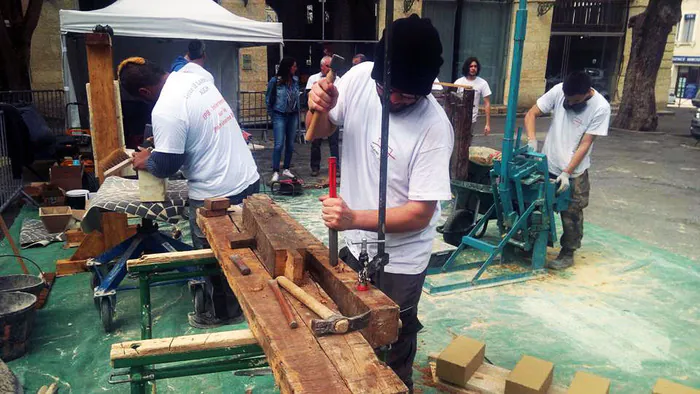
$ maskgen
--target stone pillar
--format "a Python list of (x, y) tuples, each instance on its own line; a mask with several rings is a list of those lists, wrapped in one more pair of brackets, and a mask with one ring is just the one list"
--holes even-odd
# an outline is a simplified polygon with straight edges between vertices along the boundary
[(30, 73), (32, 84), (32, 89), (38, 90), (49, 89), (63, 89), (62, 58), (60, 34), (59, 9), (74, 9), (74, 0), (59, 0), (57, 1), (45, 1), (43, 4), (39, 21), (32, 38)]
[[(538, 5), (542, 3), (554, 3), (554, 0), (539, 1), (529, 0), (527, 10), (527, 25), (522, 64), (518, 102), (518, 109), (529, 109), (544, 92), (546, 85), (545, 75), (551, 34), (552, 17), (555, 9), (550, 9), (544, 16), (537, 16)], [(513, 38), (515, 29), (516, 12), (519, 6), (519, 1), (514, 1), (510, 30), (508, 36), (507, 66), (504, 95), (504, 103), (508, 103), (508, 98), (510, 83), (510, 77), (514, 44)]]

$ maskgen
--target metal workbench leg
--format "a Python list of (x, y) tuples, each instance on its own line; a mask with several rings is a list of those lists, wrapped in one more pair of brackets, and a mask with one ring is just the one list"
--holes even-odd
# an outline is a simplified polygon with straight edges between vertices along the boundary
[(151, 308), (150, 285), (149, 274), (143, 272), (139, 274), (140, 307), (141, 317), (141, 339), (152, 339), (152, 325)]

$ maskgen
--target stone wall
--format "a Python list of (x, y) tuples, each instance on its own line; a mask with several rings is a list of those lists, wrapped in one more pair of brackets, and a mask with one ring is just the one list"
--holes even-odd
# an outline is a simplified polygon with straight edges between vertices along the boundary
[[(420, 16), (422, 9), (422, 2), (419, 0), (415, 0), (412, 5), (408, 12), (404, 12), (404, 0), (394, 0), (394, 4), (393, 17), (394, 20), (406, 17), (414, 13)], [(385, 16), (386, 4), (384, 1), (380, 1), (378, 16), (377, 40), (381, 39), (382, 33), (384, 29), (385, 25)]]
[[(527, 8), (527, 22), (525, 42), (524, 46), (522, 67), (518, 100), (518, 109), (530, 108), (544, 92), (546, 85), (545, 77), (551, 32), (553, 9), (542, 16), (537, 16), (537, 8), (540, 3), (554, 1), (537, 1), (529, 0)], [(519, 7), (519, 1), (514, 1), (510, 29), (508, 36), (507, 68), (504, 95), (504, 103), (508, 103), (508, 97), (514, 45), (513, 37), (515, 28), (516, 13)]]

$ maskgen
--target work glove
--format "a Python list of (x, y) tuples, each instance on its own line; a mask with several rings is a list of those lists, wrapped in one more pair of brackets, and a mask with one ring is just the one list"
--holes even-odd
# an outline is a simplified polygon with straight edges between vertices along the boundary
[(560, 184), (559, 189), (558, 187), (557, 193), (561, 193), (569, 189), (570, 185), (570, 174), (566, 172), (562, 172), (556, 179), (556, 183)]
[(529, 139), (527, 143), (530, 151), (537, 152), (538, 150), (538, 144), (537, 140), (533, 138), (534, 139)]

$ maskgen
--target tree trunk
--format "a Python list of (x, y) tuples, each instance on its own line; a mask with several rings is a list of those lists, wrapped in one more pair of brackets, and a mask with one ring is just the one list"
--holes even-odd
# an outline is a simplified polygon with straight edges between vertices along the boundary
[(658, 124), (658, 118), (655, 99), (655, 88), (657, 76), (669, 35), (674, 25), (681, 19), (681, 0), (649, 0), (646, 10), (640, 14), (630, 18), (629, 26), (632, 30), (632, 38), (630, 56), (625, 78), (622, 98), (619, 111), (613, 123), (613, 127), (625, 129), (643, 131), (655, 131)]
[[(26, 11), (23, 16), (21, 1), (3, 1), (5, 2), (0, 7), (0, 56), (2, 63), (4, 83), (2, 84), (12, 90), (31, 90), (30, 67), (31, 39), (40, 17), (43, 0), (29, 0)], [(3, 21), (9, 20), (9, 28)]]

